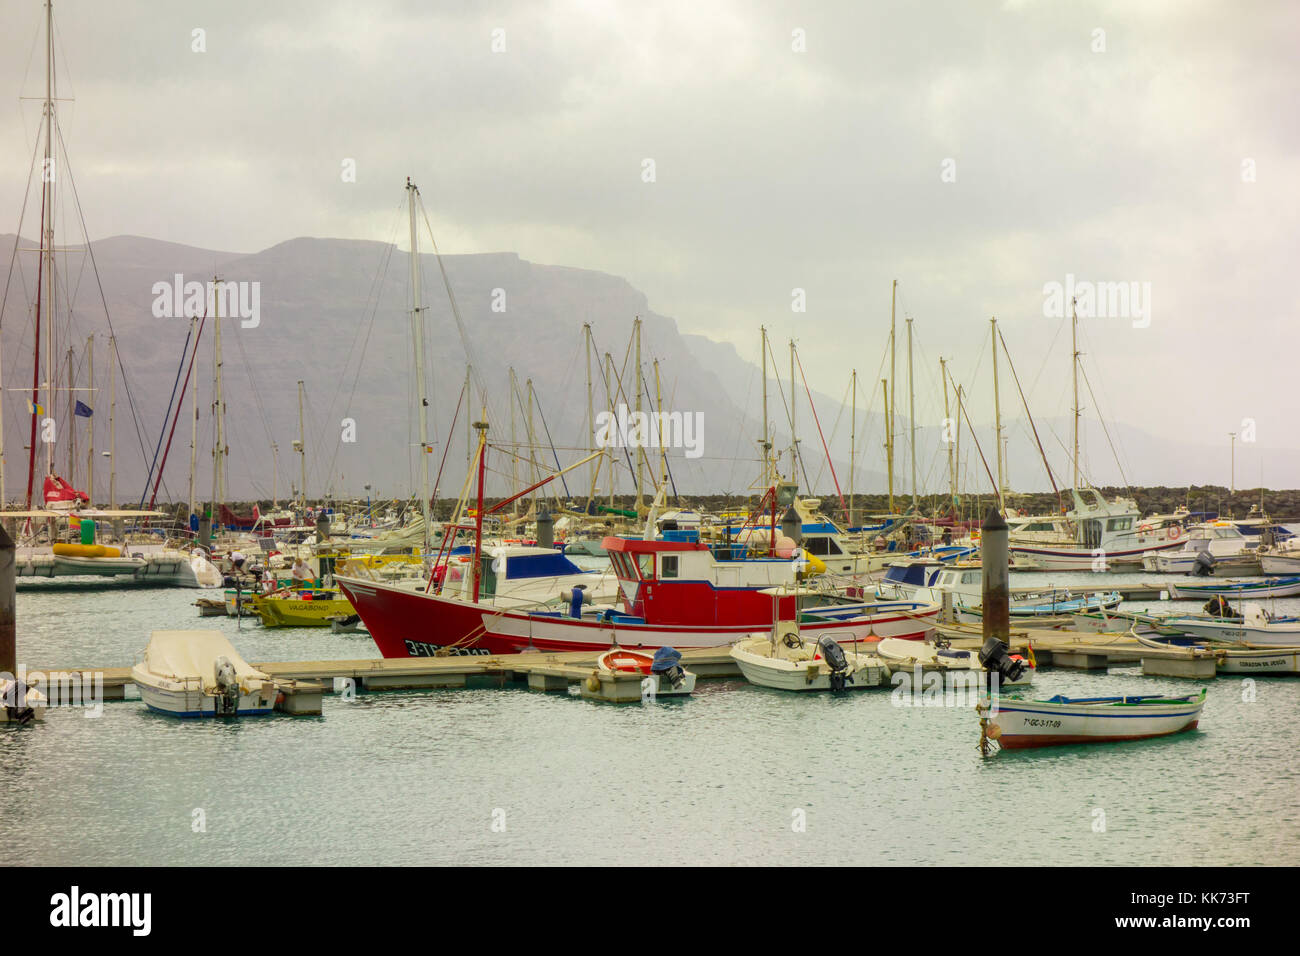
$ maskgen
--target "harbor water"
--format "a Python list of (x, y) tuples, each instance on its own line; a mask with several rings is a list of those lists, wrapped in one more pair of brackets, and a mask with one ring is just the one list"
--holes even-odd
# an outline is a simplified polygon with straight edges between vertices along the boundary
[[(0, 729), (5, 777), (0, 792), (0, 837), (32, 863), (77, 865), (152, 864), (780, 864), (1183, 865), (1300, 864), (1300, 772), (1294, 759), (1295, 728), (1300, 725), (1300, 678), (1213, 679), (1199, 730), (1153, 741), (979, 755), (977, 720), (970, 705), (905, 704), (888, 688), (830, 697), (754, 689), (739, 679), (702, 680), (693, 698), (617, 706), (512, 686), (326, 696), (322, 716), (183, 721), (149, 713), (138, 698), (105, 704), (98, 718), (76, 709), (51, 710), (42, 726)], [(131, 665), (153, 629), (218, 628), (250, 662), (374, 657), (369, 636), (316, 629), (274, 629), (226, 618), (198, 618), (192, 590), (36, 585), (22, 587), (18, 599), (19, 660), (30, 668)], [(1144, 677), (1135, 665), (1100, 673), (1045, 669), (1034, 681), (1032, 696), (1193, 692), (1200, 682)], [(1048, 576), (1014, 576), (1012, 586), (1049, 584)], [(1274, 610), (1300, 614), (1299, 601), (1278, 601)], [(1089, 576), (1052, 575), (1049, 583), (1063, 585)], [(1140, 600), (1133, 608), (1175, 606)]]

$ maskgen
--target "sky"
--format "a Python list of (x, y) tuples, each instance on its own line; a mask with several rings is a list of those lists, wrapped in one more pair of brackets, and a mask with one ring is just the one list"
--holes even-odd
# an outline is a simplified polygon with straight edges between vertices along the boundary
[[(443, 252), (514, 252), (531, 261), (601, 270), (624, 277), (683, 330), (730, 342), (756, 363), (760, 323), (780, 342), (795, 337), (807, 375), (838, 396), (856, 367), (865, 382), (878, 381), (888, 333), (892, 281), (898, 279), (897, 320), (914, 319), (919, 417), (940, 405), (939, 356), (978, 394), (990, 395), (989, 317), (997, 316), (1037, 416), (1065, 415), (1069, 407), (1069, 320), (1046, 314), (1050, 282), (1135, 283), (1146, 312), (1081, 318), (1080, 351), (1106, 417), (1191, 443), (1223, 444), (1225, 460), (1191, 482), (1227, 481), (1228, 433), (1251, 427), (1260, 449), (1289, 446), (1300, 405), (1294, 368), (1300, 342), (1294, 269), (1300, 188), (1296, 109), (1300, 5), (1285, 2), (871, 3), (354, 2), (60, 2), (55, 4), (61, 119), (91, 239), (127, 234), (245, 253), (299, 236), (392, 240), (407, 175), (419, 184)], [(14, 232), (36, 142), (44, 83), (40, 0), (6, 0), (0, 11), (0, 208)]]

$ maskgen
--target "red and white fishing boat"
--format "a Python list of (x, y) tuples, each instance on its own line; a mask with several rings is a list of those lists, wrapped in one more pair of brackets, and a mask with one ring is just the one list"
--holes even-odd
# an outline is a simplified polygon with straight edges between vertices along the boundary
[(796, 587), (795, 566), (787, 559), (720, 560), (705, 544), (606, 537), (603, 541), (619, 580), (625, 612), (592, 606), (570, 592), (568, 609), (527, 610), (496, 607), (469, 599), (429, 593), (348, 577), (336, 578), (385, 657), (419, 657), (439, 654), (500, 654), (527, 651), (570, 651), (619, 646), (635, 648), (724, 646), (770, 628), (774, 620), (800, 620), (801, 629), (813, 642), (825, 634), (842, 644), (891, 638), (924, 639), (932, 633), (941, 607), (922, 601), (862, 602)]

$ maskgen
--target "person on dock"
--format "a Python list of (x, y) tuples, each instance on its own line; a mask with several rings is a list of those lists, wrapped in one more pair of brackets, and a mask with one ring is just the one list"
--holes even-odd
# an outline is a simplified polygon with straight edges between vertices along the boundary
[(304, 558), (298, 556), (291, 570), (292, 586), (299, 587), (310, 585), (313, 581), (313, 576), (309, 566)]

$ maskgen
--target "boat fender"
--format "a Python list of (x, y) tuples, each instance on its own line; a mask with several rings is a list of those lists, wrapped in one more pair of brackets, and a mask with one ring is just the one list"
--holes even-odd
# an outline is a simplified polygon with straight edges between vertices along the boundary
[(597, 673), (595, 671), (586, 679), (586, 687), (589, 692), (594, 693), (598, 693), (600, 689), (600, 681)]

